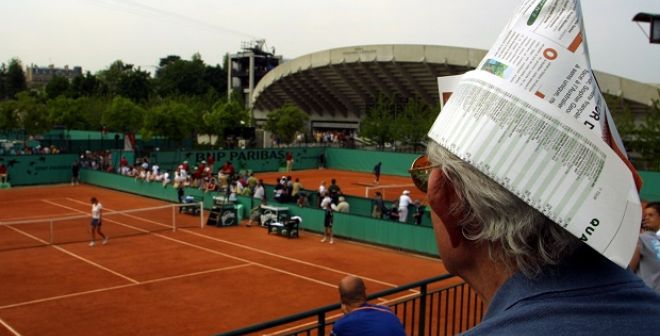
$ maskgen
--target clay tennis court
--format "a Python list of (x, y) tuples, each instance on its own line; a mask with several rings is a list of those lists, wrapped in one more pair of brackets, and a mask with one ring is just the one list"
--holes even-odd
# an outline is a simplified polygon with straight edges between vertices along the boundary
[[(368, 186), (375, 191), (377, 186), (383, 188), (378, 190), (383, 193), (385, 200), (392, 201), (396, 200), (401, 194), (403, 190), (409, 190), (411, 193), (410, 197), (414, 200), (419, 200), (425, 204), (425, 194), (415, 188), (410, 177), (405, 176), (381, 175), (378, 184), (375, 183), (375, 178), (373, 174), (332, 169), (314, 169), (310, 170), (295, 170), (291, 172), (279, 172), (257, 173), (254, 175), (263, 180), (265, 184), (274, 185), (277, 179), (283, 176), (290, 176), (294, 179), (299, 178), (305, 189), (316, 191), (323, 180), (328, 188), (332, 179), (336, 179), (337, 185), (340, 186), (342, 193), (353, 196), (365, 197), (365, 190)], [(369, 196), (373, 197), (374, 191), (370, 191)]]
[[(0, 226), (0, 335), (136, 335), (207, 335), (230, 330), (338, 302), (336, 283), (348, 273), (364, 277), (370, 293), (446, 273), (440, 260), (337, 239), (334, 245), (319, 243), (320, 235), (304, 231), (299, 239), (289, 239), (268, 234), (264, 228), (239, 226), (221, 228), (211, 227), (200, 228), (199, 217), (175, 213), (168, 209), (109, 216), (112, 211), (161, 206), (165, 202), (85, 185), (77, 186), (54, 186), (17, 188), (0, 191), (0, 222), (26, 220), (35, 222), (47, 218), (88, 215), (91, 196), (96, 196), (104, 206), (103, 231), (111, 237), (107, 245), (89, 246), (89, 218), (56, 223), (52, 234), (56, 244), (48, 245), (49, 225), (42, 223)], [(351, 184), (329, 170), (324, 170), (346, 186)], [(173, 215), (180, 228), (173, 232), (170, 227)]]

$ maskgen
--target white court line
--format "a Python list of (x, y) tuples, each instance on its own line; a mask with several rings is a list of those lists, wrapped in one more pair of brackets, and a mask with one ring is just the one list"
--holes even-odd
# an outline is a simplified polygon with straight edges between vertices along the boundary
[(21, 334), (19, 333), (12, 327), (6, 322), (2, 319), (0, 317), (0, 324), (2, 324), (5, 328), (11, 332), (16, 336), (21, 336)]
[(68, 298), (103, 292), (132, 287), (136, 287), (141, 285), (161, 282), (177, 278), (181, 278), (190, 277), (202, 274), (223, 271), (243, 267), (251, 265), (249, 264), (241, 264), (243, 265), (238, 265), (220, 268), (201, 272), (197, 272), (183, 275), (155, 279), (135, 284), (128, 284), (109, 287), (74, 293), (67, 294), (34, 300), (13, 304), (2, 306), (0, 306), (0, 310), (12, 308), (51, 301)]
[[(354, 274), (346, 272), (336, 269), (308, 262), (293, 258), (280, 255), (270, 252), (245, 245), (221, 239), (198, 233), (188, 229), (179, 229), (179, 231), (183, 231), (189, 234), (234, 246), (246, 249), (251, 251), (260, 253), (294, 262), (308, 266), (344, 275), (354, 275)], [(357, 276), (369, 281), (394, 288), (398, 285), (359, 275), (355, 275)], [(170, 226), (143, 218), (126, 214), (126, 216), (159, 225), (170, 227)], [(88, 204), (81, 201), (67, 197), (66, 199), (81, 204)]]
[[(326, 282), (309, 277), (279, 269), (273, 267), (246, 259), (234, 256), (201, 246), (166, 236), (161, 234), (150, 232), (146, 230), (106, 218), (104, 221), (111, 222), (143, 232), (147, 233), (154, 236), (172, 241), (184, 245), (205, 251), (211, 253), (247, 263), (277, 272), (300, 278), (326, 286), (337, 288), (337, 285)], [(84, 213), (86, 212), (63, 205), (52, 202), (50, 203), (52, 204)], [(148, 221), (156, 224), (168, 227), (172, 226), (156, 222)], [(140, 220), (146, 220), (135, 216), (127, 215), (125, 216), (134, 217)], [(81, 203), (83, 202), (75, 201)]]
[(47, 242), (39, 238), (12, 226), (6, 226), (9, 228), (17, 232), (35, 240), (43, 244), (51, 247), (71, 256), (84, 262), (108, 272), (136, 284), (140, 282), (110, 269), (78, 255), (63, 248), (59, 246), (55, 245), (51, 245)]
[[(12, 223), (7, 223), (5, 222), (21, 221), (32, 220), (39, 221), (43, 221), (51, 219), (55, 215), (51, 214), (49, 215), (43, 215), (27, 216), (12, 218), (0, 219), (0, 224), (4, 224), (8, 225)], [(64, 213), (60, 214), (55, 214), (58, 216), (66, 217), (71, 216), (78, 213)]]

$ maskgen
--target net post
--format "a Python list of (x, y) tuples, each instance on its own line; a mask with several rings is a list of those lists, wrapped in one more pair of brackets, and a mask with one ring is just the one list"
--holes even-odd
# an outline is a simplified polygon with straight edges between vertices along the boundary
[(53, 219), (50, 219), (49, 224), (49, 244), (52, 245), (53, 243), (53, 236), (54, 232), (53, 223)]
[(204, 206), (203, 208), (204, 203), (203, 201), (199, 203), (200, 207), (200, 229), (203, 229), (204, 227), (203, 219), (204, 217)]
[(173, 206), (172, 209), (172, 231), (175, 232), (176, 230), (176, 219), (175, 210), (176, 206)]

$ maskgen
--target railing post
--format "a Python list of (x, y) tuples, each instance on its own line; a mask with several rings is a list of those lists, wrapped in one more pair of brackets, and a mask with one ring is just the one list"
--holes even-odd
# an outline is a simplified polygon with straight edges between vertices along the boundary
[(423, 336), (425, 333), (426, 313), (427, 291), (427, 284), (425, 283), (421, 285), (420, 302), (420, 306), (419, 315), (420, 313), (419, 322), (418, 335)]
[(325, 334), (325, 329), (326, 325), (325, 320), (325, 314), (324, 312), (320, 312), (318, 315), (318, 335), (320, 336), (324, 336)]

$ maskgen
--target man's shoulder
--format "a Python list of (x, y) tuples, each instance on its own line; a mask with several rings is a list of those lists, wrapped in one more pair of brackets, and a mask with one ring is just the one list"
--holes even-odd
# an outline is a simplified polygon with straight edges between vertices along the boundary
[(603, 334), (631, 334), (640, 335), (657, 334), (660, 329), (660, 297), (641, 282), (636, 279), (634, 281), (577, 289), (553, 292), (525, 298), (506, 308), (491, 314), (487, 314), (479, 325), (465, 334), (468, 335), (486, 334), (491, 335), (509, 335), (520, 334), (543, 335), (584, 334), (594, 335)]

